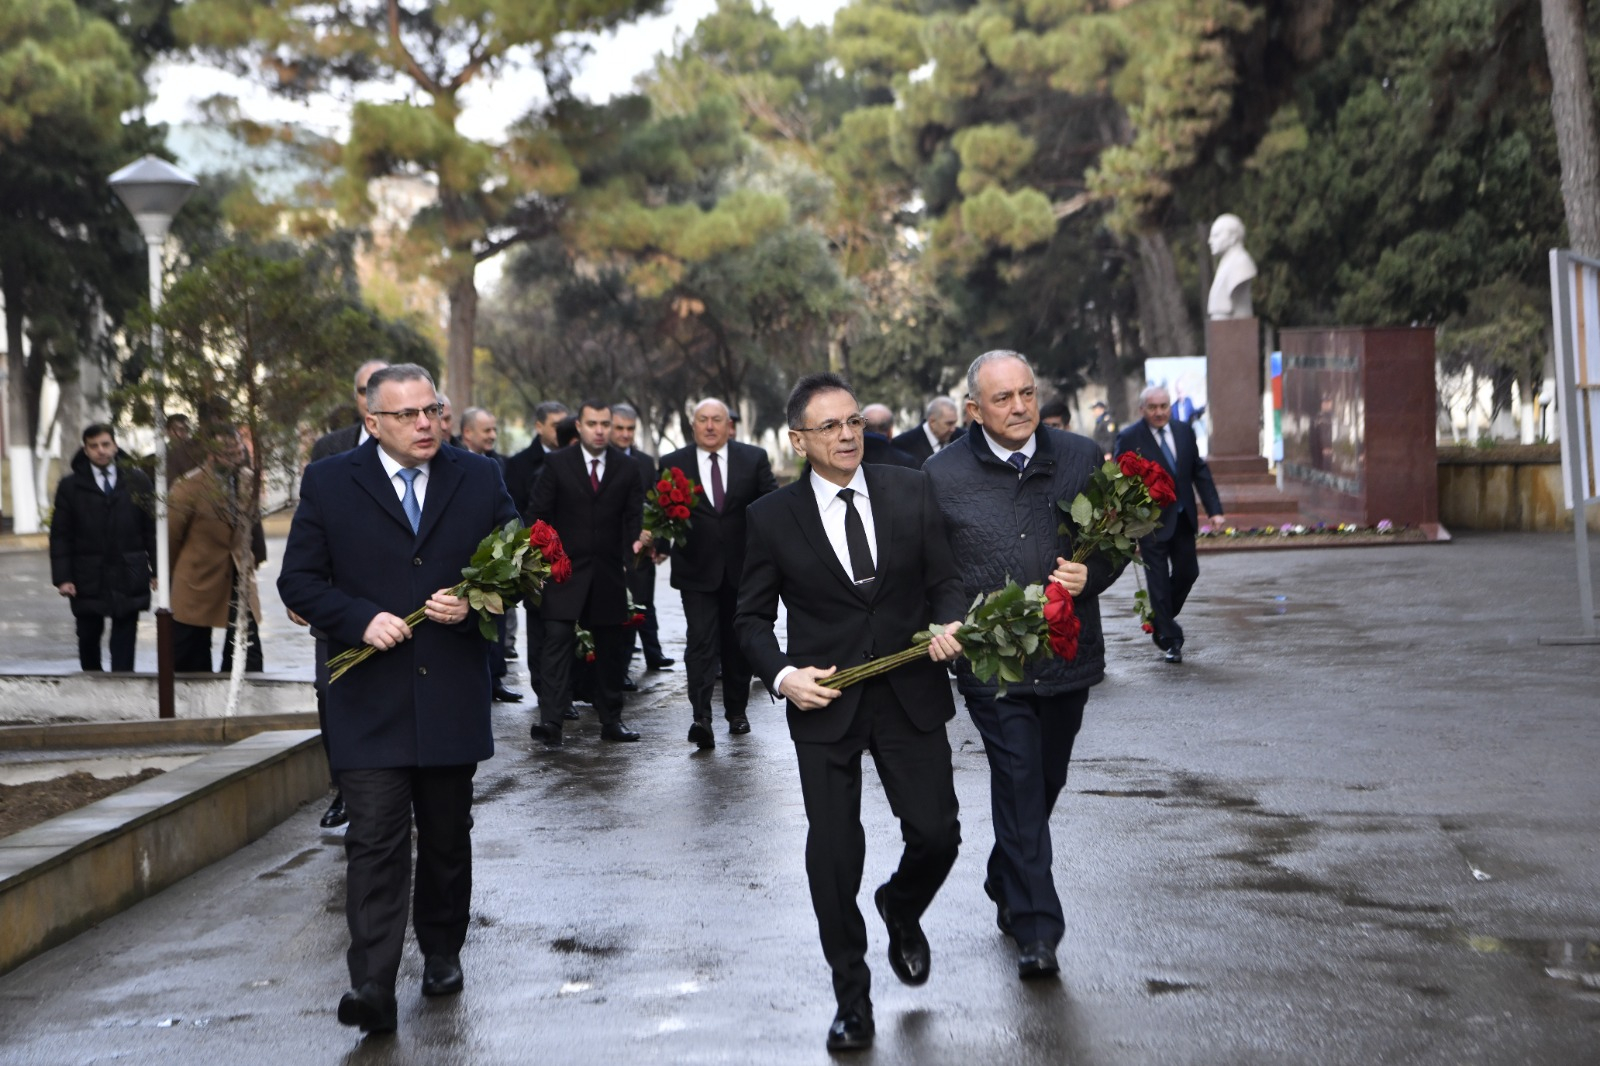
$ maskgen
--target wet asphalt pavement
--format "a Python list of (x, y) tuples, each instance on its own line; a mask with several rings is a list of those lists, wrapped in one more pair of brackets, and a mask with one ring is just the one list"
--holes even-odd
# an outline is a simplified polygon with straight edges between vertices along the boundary
[[(932, 981), (919, 989), (899, 985), (883, 958), (886, 940), (869, 900), (897, 857), (898, 834), (869, 768), (864, 808), (869, 854), (861, 898), (871, 932), (878, 1047), (850, 1061), (911, 1064), (1600, 1063), (1600, 695), (1600, 646), (1539, 646), (1537, 638), (1576, 630), (1571, 537), (1464, 534), (1453, 545), (1203, 556), (1201, 582), (1185, 614), (1187, 664), (1169, 667), (1136, 627), (1128, 577), (1106, 598), (1111, 674), (1091, 697), (1071, 776), (1054, 818), (1057, 881), (1068, 910), (1060, 981), (1023, 985), (980, 885), (991, 836), (984, 754), (964, 713), (950, 725), (965, 843), (954, 872), (923, 922), (933, 947)], [(464, 958), (468, 990), (456, 999), (422, 1000), (414, 944), (401, 971), (399, 1034), (364, 1040), (333, 1017), (345, 981), (341, 835), (320, 830), (314, 804), (253, 845), (0, 979), (0, 1063), (820, 1063), (833, 1005), (803, 876), (804, 815), (781, 709), (753, 696), (754, 731), (700, 754), (683, 740), (688, 721), (681, 666), (646, 676), (625, 717), (646, 736), (640, 745), (602, 744), (591, 713), (556, 754), (528, 742), (526, 707), (497, 707), (500, 752), (478, 772), (474, 921)], [(682, 621), (671, 593), (661, 599), (670, 655)], [(0, 557), (2, 588), (26, 561)]]

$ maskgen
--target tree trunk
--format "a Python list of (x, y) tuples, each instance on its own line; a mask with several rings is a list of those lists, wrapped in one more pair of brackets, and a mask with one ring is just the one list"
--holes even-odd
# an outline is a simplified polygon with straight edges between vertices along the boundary
[(1543, 28), (1552, 82), (1551, 104), (1561, 163), (1561, 184), (1571, 249), (1589, 258), (1600, 258), (1600, 144), (1596, 137), (1595, 108), (1586, 61), (1586, 34), (1581, 0), (1541, 0)]
[(1179, 357), (1200, 355), (1188, 307), (1178, 278), (1174, 259), (1165, 235), (1157, 229), (1134, 235), (1133, 240), (1136, 261), (1133, 279), (1139, 306), (1139, 317), (1143, 348), (1150, 357)]
[(450, 397), (453, 410), (458, 413), (473, 405), (473, 358), (475, 339), (475, 324), (479, 297), (473, 272), (469, 266), (463, 275), (452, 282), (448, 291), (449, 309), (448, 338), (444, 390)]

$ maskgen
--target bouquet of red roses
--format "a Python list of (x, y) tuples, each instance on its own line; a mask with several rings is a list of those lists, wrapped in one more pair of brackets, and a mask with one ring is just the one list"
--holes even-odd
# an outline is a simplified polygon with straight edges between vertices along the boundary
[[(976, 599), (956, 634), (974, 674), (984, 681), (997, 678), (999, 693), (1003, 696), (1008, 684), (1022, 681), (1027, 664), (1051, 653), (1068, 661), (1076, 657), (1081, 624), (1072, 611), (1070, 595), (1054, 581), (1022, 587), (1009, 580), (1003, 588)], [(816, 683), (838, 690), (926, 656), (933, 637), (943, 629), (931, 629), (918, 634), (912, 645), (903, 651), (838, 672)]]
[[(1089, 485), (1069, 503), (1063, 499), (1057, 505), (1069, 515), (1075, 527), (1073, 561), (1081, 563), (1096, 552), (1106, 554), (1116, 563), (1133, 560), (1138, 540), (1153, 532), (1161, 524), (1162, 510), (1176, 502), (1176, 491), (1171, 477), (1159, 463), (1145, 459), (1130, 451), (1104, 464), (1092, 475)], [(1064, 521), (1059, 528), (1061, 535), (1070, 532)]]
[(643, 512), (643, 530), (649, 533), (655, 546), (667, 547), (686, 538), (693, 510), (703, 493), (703, 489), (679, 468), (673, 467), (667, 470), (647, 492)]
[[(562, 583), (571, 576), (572, 565), (555, 530), (541, 520), (526, 528), (515, 519), (482, 540), (462, 573), (463, 580), (449, 591), (452, 595), (467, 598), (470, 609), (477, 612), (480, 633), (489, 641), (499, 640), (494, 617), (524, 598), (539, 603), (546, 582)], [(377, 652), (376, 647), (365, 645), (348, 649), (328, 661), (331, 683)], [(403, 619), (412, 628), (426, 620), (425, 608), (419, 608)]]

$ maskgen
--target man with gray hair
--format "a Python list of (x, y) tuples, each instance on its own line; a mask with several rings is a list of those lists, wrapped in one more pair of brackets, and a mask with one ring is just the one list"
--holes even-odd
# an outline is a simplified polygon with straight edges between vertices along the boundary
[(925, 419), (921, 424), (893, 438), (891, 444), (922, 463), (961, 436), (961, 431), (958, 427), (958, 412), (956, 404), (946, 396), (937, 396), (930, 400), (925, 409)]
[(1153, 616), (1152, 638), (1169, 664), (1183, 663), (1184, 632), (1176, 619), (1199, 575), (1196, 541), (1198, 526), (1194, 502), (1197, 490), (1213, 525), (1225, 525), (1224, 509), (1206, 461), (1199, 453), (1196, 435), (1188, 423), (1173, 420), (1170, 395), (1165, 387), (1153, 384), (1140, 393), (1141, 419), (1124, 428), (1116, 439), (1115, 454), (1131, 451), (1162, 465), (1172, 477), (1177, 495), (1176, 503), (1164, 511), (1160, 528), (1140, 541), (1140, 556), (1146, 565), (1149, 584), (1149, 602)]
[(746, 734), (751, 729), (746, 712), (753, 672), (733, 627), (746, 546), (746, 508), (778, 487), (765, 449), (732, 440), (730, 409), (723, 401), (709, 397), (696, 404), (692, 412), (693, 444), (664, 456), (659, 464), (663, 473), (675, 468), (699, 482), (704, 493), (692, 511), (688, 537), (672, 545), (670, 583), (682, 596), (687, 628), (685, 658), (692, 721), (687, 740), (704, 750), (716, 745), (712, 724), (712, 697), (721, 665), (724, 711), (730, 735)]
[(358, 367), (353, 377), (352, 394), (358, 414), (358, 424), (326, 433), (314, 443), (310, 455), (311, 462), (350, 450), (370, 439), (365, 423), (368, 409), (367, 389), (368, 381), (373, 373), (390, 365), (382, 360), (368, 360)]
[(1073, 745), (1091, 688), (1104, 678), (1105, 654), (1097, 597), (1114, 582), (1122, 569), (1098, 553), (1083, 564), (1072, 562), (1072, 536), (1058, 532), (1058, 501), (1076, 498), (1103, 460), (1088, 438), (1041, 425), (1035, 377), (1027, 358), (1013, 351), (993, 351), (978, 357), (969, 367), (967, 413), (976, 423), (965, 439), (931, 457), (922, 468), (933, 484), (968, 601), (1003, 587), (1009, 578), (1023, 585), (1053, 581), (1070, 593), (1081, 625), (1078, 654), (1070, 661), (1051, 656), (1034, 663), (1001, 695), (996, 682), (977, 679), (965, 659), (957, 661), (957, 684), (983, 740), (991, 772), (991, 798), (995, 843), (989, 855), (984, 890), (996, 904), (998, 925), (1018, 946), (1018, 975), (1023, 979), (1050, 977), (1059, 971), (1055, 950), (1065, 930), (1064, 911), (1053, 880), (1050, 815), (1066, 780)]

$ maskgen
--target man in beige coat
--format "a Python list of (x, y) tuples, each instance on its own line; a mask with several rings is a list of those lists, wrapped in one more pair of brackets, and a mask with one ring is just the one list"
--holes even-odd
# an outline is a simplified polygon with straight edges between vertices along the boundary
[(211, 429), (207, 441), (208, 459), (173, 484), (169, 500), (169, 524), (175, 669), (179, 672), (211, 672), (211, 629), (225, 629), (220, 670), (229, 672), (232, 662), (231, 628), (236, 614), (238, 577), (244, 575), (249, 608), (247, 670), (258, 672), (264, 669), (257, 625), (261, 613), (253, 572), (266, 558), (264, 535), (260, 523), (247, 520), (254, 507), (255, 482), (239, 432), (229, 425)]

